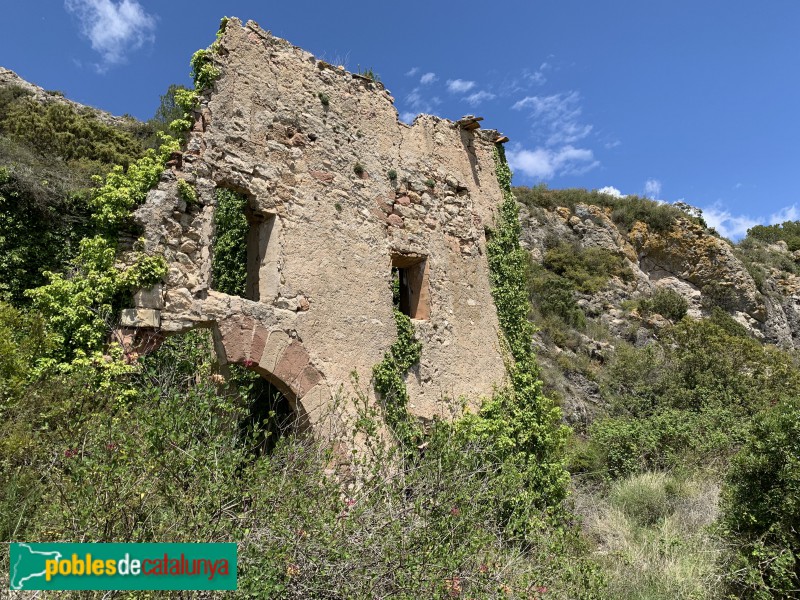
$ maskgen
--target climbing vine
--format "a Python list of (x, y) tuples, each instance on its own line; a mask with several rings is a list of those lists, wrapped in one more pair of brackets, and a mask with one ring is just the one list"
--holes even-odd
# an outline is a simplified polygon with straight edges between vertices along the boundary
[(407, 410), (409, 398), (403, 378), (406, 372), (420, 360), (422, 344), (414, 338), (414, 329), (410, 318), (395, 307), (394, 316), (397, 328), (397, 338), (385, 355), (382, 361), (373, 367), (373, 380), (376, 391), (381, 395), (387, 424), (391, 427), (399, 441), (408, 447), (418, 444), (421, 437), (421, 431)]
[(92, 211), (91, 217), (100, 233), (81, 240), (78, 252), (66, 273), (46, 272), (47, 283), (26, 292), (33, 304), (47, 319), (48, 328), (58, 343), (53, 346), (59, 350), (50, 356), (51, 362), (68, 364), (89, 353), (100, 352), (106, 340), (109, 325), (124, 305), (129, 295), (137, 289), (151, 287), (167, 274), (165, 258), (138, 252), (132, 256), (132, 265), (120, 269), (116, 262), (117, 236), (130, 219), (132, 209), (145, 200), (148, 190), (156, 184), (169, 154), (180, 147), (178, 141), (165, 136), (159, 151), (150, 150), (126, 169), (115, 166), (104, 179), (98, 178), (99, 188), (94, 191), (89, 201)]
[(559, 408), (543, 395), (538, 368), (531, 343), (535, 328), (528, 318), (530, 307), (525, 280), (527, 258), (519, 243), (520, 229), (517, 203), (511, 191), (511, 173), (501, 146), (495, 146), (496, 174), (503, 196), (496, 225), (487, 244), (492, 292), (507, 353), (506, 366), (509, 382), (481, 407), (477, 415), (468, 415), (456, 425), (468, 438), (481, 440), (501, 466), (499, 477), (505, 489), (514, 490), (500, 508), (507, 525), (515, 532), (528, 533), (538, 516), (554, 511), (566, 496), (568, 477), (563, 465), (563, 452), (569, 430), (561, 424)]
[(152, 149), (148, 150), (143, 157), (132, 163), (126, 170), (121, 166), (115, 166), (104, 178), (96, 177), (95, 181), (100, 187), (91, 195), (92, 221), (113, 238), (130, 217), (133, 209), (144, 201), (149, 190), (155, 186), (171, 153), (180, 150), (180, 142), (176, 139), (162, 134), (162, 143), (157, 151)]

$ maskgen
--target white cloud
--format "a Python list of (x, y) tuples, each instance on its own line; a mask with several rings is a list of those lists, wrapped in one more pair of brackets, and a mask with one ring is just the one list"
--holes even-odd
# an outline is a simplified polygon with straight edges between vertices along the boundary
[(796, 204), (786, 206), (771, 214), (768, 218), (758, 217), (752, 217), (748, 215), (734, 215), (721, 204), (718, 200), (713, 205), (702, 209), (702, 215), (708, 225), (716, 229), (722, 236), (736, 241), (744, 237), (749, 229), (757, 225), (772, 225), (800, 219), (800, 210)]
[(532, 84), (539, 85), (544, 84), (547, 80), (545, 73), (547, 71), (551, 68), (550, 64), (544, 61), (536, 71), (532, 72), (525, 68), (522, 75), (523, 79)]
[(777, 212), (770, 215), (768, 222), (771, 225), (776, 224), (780, 224), (787, 221), (795, 221), (800, 219), (800, 212), (795, 204), (784, 207)]
[(703, 208), (703, 217), (708, 225), (716, 230), (724, 237), (736, 240), (745, 236), (748, 229), (756, 225), (761, 224), (760, 220), (744, 215), (732, 215), (728, 210), (724, 208), (720, 202), (716, 202), (710, 207)]
[[(428, 98), (424, 96), (420, 87), (416, 87), (406, 96), (405, 101), (410, 107), (415, 114), (423, 113), (432, 114), (437, 106), (441, 103), (441, 100), (436, 96)], [(409, 110), (403, 114), (409, 114)]]
[(425, 85), (433, 83), (438, 80), (438, 78), (435, 73), (431, 72), (427, 72), (421, 76), (420, 80), (420, 84)]
[(645, 183), (644, 188), (645, 196), (646, 196), (652, 199), (657, 199), (661, 195), (662, 185), (660, 181), (655, 179), (648, 179)]
[(578, 148), (568, 145), (556, 150), (539, 146), (533, 150), (528, 150), (519, 146), (509, 149), (506, 154), (510, 166), (528, 176), (538, 179), (549, 179), (557, 175), (582, 174), (597, 166), (599, 162), (594, 159), (593, 151), (586, 149)]
[(472, 89), (476, 85), (474, 81), (469, 81), (458, 79), (453, 80), (448, 80), (447, 83), (448, 90), (453, 93), (464, 93)]
[(527, 109), (535, 124), (535, 131), (540, 131), (547, 136), (545, 141), (546, 145), (572, 144), (588, 136), (593, 129), (592, 125), (583, 124), (579, 121), (582, 111), (580, 104), (580, 95), (575, 91), (567, 93), (561, 93), (548, 96), (528, 96), (518, 101), (512, 105), (512, 109), (518, 110)]
[(404, 112), (400, 114), (400, 121), (401, 121), (408, 124), (412, 124), (418, 113), (412, 112)]
[(605, 194), (617, 198), (625, 198), (627, 195), (622, 194), (620, 190), (612, 186), (606, 186), (597, 190), (598, 193)]
[(419, 69), (418, 67), (413, 67), (405, 74), (406, 76), (411, 77), (415, 76), (418, 73)]
[(479, 91), (470, 95), (465, 98), (466, 102), (473, 106), (477, 106), (484, 101), (492, 100), (496, 97), (495, 94), (489, 92), (483, 91)]
[(111, 0), (65, 0), (65, 9), (79, 18), (82, 34), (88, 38), (93, 49), (101, 55), (102, 63), (97, 67), (102, 71), (111, 66), (125, 63), (130, 53), (153, 41), (156, 22), (156, 18), (146, 12), (137, 0), (122, 0), (118, 3)]

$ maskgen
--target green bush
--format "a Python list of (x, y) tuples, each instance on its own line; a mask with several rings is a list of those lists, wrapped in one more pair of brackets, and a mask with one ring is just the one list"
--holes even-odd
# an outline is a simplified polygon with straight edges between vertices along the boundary
[(79, 110), (70, 105), (59, 102), (42, 103), (23, 93), (0, 111), (0, 132), (33, 148), (41, 154), (50, 157), (58, 157), (66, 161), (80, 160), (93, 161), (109, 165), (118, 164), (126, 166), (141, 155), (144, 149), (141, 143), (132, 136), (130, 131), (118, 126), (108, 125), (99, 120), (92, 109)]
[(722, 516), (721, 522), (725, 533), (734, 546), (734, 555), (728, 567), (728, 577), (733, 593), (740, 598), (794, 598), (800, 586), (800, 441), (800, 400), (794, 397), (780, 402), (757, 417), (746, 443), (733, 460), (723, 489)]
[[(528, 543), (520, 548), (498, 524), (497, 509), (520, 491), (505, 484), (491, 448), (465, 439), (443, 424), (434, 425), (425, 452), (409, 462), (381, 441), (370, 422), (378, 415), (359, 409), (357, 420), (344, 419), (347, 410), (332, 408), (332, 422), (339, 424), (335, 440), (349, 448), (357, 438), (367, 455), (334, 455), (328, 445), (292, 435), (281, 438), (269, 454), (256, 455), (257, 427), (243, 437), (239, 423), (250, 418), (249, 386), (239, 390), (217, 372), (209, 332), (198, 331), (168, 339), (160, 349), (117, 377), (99, 377), (92, 365), (30, 384), (25, 401), (12, 405), (0, 423), (0, 541), (78, 539), (97, 542), (236, 542), (239, 546), (239, 596), (275, 598), (376, 597), (471, 598), (528, 597), (547, 589), (553, 598), (600, 598), (599, 581), (576, 533), (544, 528), (529, 531)], [(360, 472), (358, 485), (348, 487), (328, 470), (335, 458), (344, 473)], [(8, 573), (8, 551), (0, 553), (0, 572)], [(363, 408), (365, 397), (356, 389), (355, 406)]]
[(746, 239), (753, 239), (768, 243), (774, 243), (780, 241), (786, 242), (790, 251), (794, 251), (800, 249), (800, 221), (787, 221), (780, 224), (770, 225), (757, 225), (748, 230)]
[(607, 415), (598, 419), (590, 427), (590, 443), (603, 466), (600, 473), (616, 477), (649, 469), (671, 468), (681, 463), (696, 464), (719, 459), (727, 460), (745, 440), (750, 419), (765, 407), (782, 399), (800, 384), (800, 372), (792, 356), (778, 349), (763, 346), (730, 324), (730, 317), (722, 320), (719, 309), (710, 319), (702, 321), (683, 320), (677, 325), (662, 332), (662, 339), (643, 348), (633, 348), (620, 343), (602, 378), (601, 387), (608, 404)]
[(688, 302), (680, 293), (668, 288), (658, 288), (650, 298), (646, 298), (639, 301), (639, 309), (645, 314), (658, 314), (674, 322), (681, 320), (686, 315), (688, 308)]
[(547, 271), (535, 265), (530, 265), (528, 285), (531, 301), (534, 307), (545, 317), (552, 315), (561, 319), (564, 324), (582, 330), (585, 325), (585, 315), (578, 305), (575, 296), (576, 288), (573, 282), (565, 278)]
[(578, 203), (610, 208), (612, 220), (624, 230), (629, 230), (638, 221), (646, 223), (651, 229), (661, 232), (669, 230), (678, 218), (684, 218), (706, 227), (705, 221), (701, 217), (690, 214), (673, 205), (660, 203), (650, 199), (633, 196), (619, 198), (607, 194), (577, 188), (557, 190), (549, 189), (544, 183), (531, 188), (515, 187), (514, 193), (519, 201), (531, 207), (537, 207), (551, 210), (557, 207), (566, 207), (573, 211)]
[(701, 303), (705, 309), (710, 310), (717, 307), (725, 311), (731, 311), (736, 309), (739, 303), (738, 295), (736, 290), (733, 286), (727, 285), (723, 285), (715, 280), (701, 287)]
[(212, 282), (215, 289), (221, 292), (242, 297), (246, 296), (247, 266), (247, 238), (249, 227), (245, 211), (249, 201), (243, 195), (224, 188), (218, 188), (216, 192), (217, 203), (214, 214), (215, 235), (213, 244), (212, 263)]
[(40, 103), (20, 88), (4, 88), (0, 93), (0, 198), (0, 295), (19, 305), (27, 304), (25, 291), (46, 284), (46, 271), (61, 271), (77, 253), (81, 239), (97, 233), (96, 225), (91, 222), (92, 205), (89, 192), (94, 178), (105, 176), (114, 164), (133, 166), (146, 152), (134, 122), (117, 125), (108, 125), (99, 120), (91, 109), (80, 110), (60, 102)]
[(597, 247), (590, 247), (584, 248), (570, 244), (562, 242), (546, 251), (543, 260), (543, 266), (550, 271), (571, 281), (577, 291), (588, 294), (592, 294), (602, 289), (612, 276), (618, 276), (624, 279), (629, 279), (632, 275), (629, 269), (625, 267), (623, 258), (605, 249)]

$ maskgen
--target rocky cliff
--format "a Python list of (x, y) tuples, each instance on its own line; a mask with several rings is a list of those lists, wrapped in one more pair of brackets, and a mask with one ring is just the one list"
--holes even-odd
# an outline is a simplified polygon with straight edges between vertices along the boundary
[[(537, 321), (541, 328), (536, 337), (546, 383), (562, 399), (567, 419), (574, 423), (587, 422), (603, 402), (596, 375), (619, 343), (630, 343), (641, 346), (658, 337), (661, 330), (684, 316), (695, 319), (707, 318), (716, 311), (723, 311), (759, 341), (788, 349), (800, 348), (800, 252), (790, 252), (785, 242), (768, 244), (749, 238), (735, 245), (704, 225), (698, 209), (660, 205), (639, 197), (618, 199), (594, 192), (517, 188), (524, 245), (530, 253), (533, 273), (532, 293)], [(571, 308), (553, 302), (553, 290), (566, 280), (575, 305)], [(583, 268), (594, 269), (596, 285), (586, 286), (579, 271)], [(604, 271), (596, 265), (617, 265)], [(597, 256), (605, 257), (603, 263), (597, 263)]]

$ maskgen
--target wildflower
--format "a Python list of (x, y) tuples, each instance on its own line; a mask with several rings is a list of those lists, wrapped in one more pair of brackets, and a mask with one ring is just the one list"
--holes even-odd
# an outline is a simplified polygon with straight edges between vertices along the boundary
[(247, 359), (243, 361), (243, 364), (244, 366), (249, 368), (255, 365), (255, 362), (249, 359)]
[(462, 590), (462, 586), (460, 578), (456, 576), (445, 579), (445, 589), (450, 597), (457, 597), (461, 595)]
[(287, 565), (286, 574), (289, 577), (295, 577), (299, 575), (300, 573), (300, 569), (298, 565), (291, 563)]
[(450, 510), (451, 517), (452, 516), (459, 516), (461, 512), (459, 507), (455, 506), (453, 506)]

